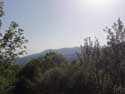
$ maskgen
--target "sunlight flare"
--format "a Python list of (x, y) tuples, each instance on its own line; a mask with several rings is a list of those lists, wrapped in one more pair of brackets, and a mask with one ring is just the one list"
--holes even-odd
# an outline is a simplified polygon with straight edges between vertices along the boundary
[(112, 4), (113, 4), (114, 1), (112, 0), (80, 0), (80, 3), (83, 5), (91, 6), (92, 7), (106, 7)]

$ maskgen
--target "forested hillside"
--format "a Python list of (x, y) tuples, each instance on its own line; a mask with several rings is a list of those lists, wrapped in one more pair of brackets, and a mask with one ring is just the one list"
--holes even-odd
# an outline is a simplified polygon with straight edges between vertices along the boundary
[(52, 52), (56, 53), (61, 54), (70, 62), (74, 61), (74, 60), (78, 59), (77, 53), (78, 55), (80, 52), (80, 47), (71, 47), (73, 48), (68, 48), (54, 49), (49, 49), (42, 52), (30, 55), (24, 57), (20, 57), (16, 59), (17, 64), (25, 64), (32, 60), (33, 59), (35, 59), (39, 57), (44, 56), (48, 53)]

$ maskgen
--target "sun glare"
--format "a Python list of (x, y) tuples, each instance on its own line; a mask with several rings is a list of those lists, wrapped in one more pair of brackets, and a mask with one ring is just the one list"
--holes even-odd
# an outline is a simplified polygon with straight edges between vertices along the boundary
[(105, 6), (109, 5), (113, 3), (113, 0), (87, 0), (87, 3), (94, 6)]
[(92, 7), (106, 7), (112, 4), (113, 2), (113, 0), (80, 0), (80, 3), (84, 5), (86, 5)]
[(89, 4), (91, 4), (95, 5), (95, 4), (99, 5), (102, 4), (100, 5), (108, 3), (110, 0), (87, 0), (85, 1)]

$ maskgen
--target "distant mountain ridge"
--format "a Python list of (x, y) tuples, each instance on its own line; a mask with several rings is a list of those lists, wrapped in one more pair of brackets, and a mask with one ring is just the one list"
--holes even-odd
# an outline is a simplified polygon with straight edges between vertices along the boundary
[(34, 54), (19, 58), (16, 59), (16, 62), (19, 64), (25, 64), (32, 60), (33, 59), (43, 56), (47, 53), (52, 52), (53, 52), (64, 55), (65, 58), (70, 61), (77, 59), (77, 53), (80, 53), (80, 47), (71, 47), (73, 48), (68, 48), (54, 49), (48, 49), (42, 52)]

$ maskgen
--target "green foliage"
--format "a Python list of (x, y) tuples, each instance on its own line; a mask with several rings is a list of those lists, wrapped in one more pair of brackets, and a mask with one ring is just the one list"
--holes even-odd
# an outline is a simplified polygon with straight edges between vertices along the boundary
[(16, 87), (15, 88), (14, 93), (23, 94), (34, 94), (34, 89), (37, 84), (41, 82), (42, 76), (42, 68), (40, 63), (38, 62), (34, 63), (27, 64), (23, 69), (22, 69), (18, 75), (18, 79), (16, 83)]
[(19, 70), (20, 69), (18, 65), (9, 65), (9, 68), (8, 65), (1, 63), (0, 66), (0, 94), (8, 94), (9, 93), (10, 94), (11, 92), (11, 88), (15, 87), (14, 86), (14, 84), (16, 80), (16, 76)]
[(64, 57), (63, 55), (54, 53), (55, 52), (52, 52), (48, 53), (44, 56), (40, 57), (36, 59), (31, 60), (30, 63), (37, 63), (35, 62), (40, 63), (42, 64), (42, 68), (43, 72), (44, 72), (49, 69), (52, 68), (56, 67), (57, 66), (61, 66), (66, 65), (64, 64), (68, 62), (67, 61)]
[(2, 1), (0, 1), (0, 16), (1, 18), (4, 14), (3, 5), (4, 7), (4, 2)]
[[(66, 64), (62, 66), (58, 66), (58, 65), (52, 68), (50, 68), (43, 72), (42, 69), (42, 61), (41, 64), (39, 62), (35, 62), (33, 66), (32, 64), (34, 63), (30, 63), (26, 65), (20, 73), (18, 77), (19, 80), (17, 81), (16, 86), (14, 90), (14, 94), (42, 94), (76, 94), (76, 93), (83, 94), (81, 93), (86, 92), (86, 94), (96, 94), (95, 83), (91, 82), (91, 80), (86, 80), (89, 78), (85, 76), (85, 75), (82, 68), (79, 64), (70, 64), (66, 63)], [(39, 69), (40, 71), (37, 70)], [(33, 79), (36, 78), (38, 79)], [(37, 69), (36, 67), (37, 65)]]
[(99, 46), (99, 42), (96, 40), (94, 44), (89, 37), (87, 40), (86, 38), (84, 46), (82, 47), (81, 48), (80, 62), (83, 64), (83, 67), (87, 74), (89, 74), (89, 78), (90, 77), (94, 79), (95, 79), (97, 86), (98, 89), (101, 94), (106, 94), (110, 93), (111, 94), (115, 94), (112, 92), (115, 92), (116, 88), (121, 87), (122, 82), (121, 79), (121, 72), (120, 63), (124, 63), (125, 59), (124, 59), (125, 54), (124, 49), (125, 51), (125, 28), (123, 24), (119, 18), (118, 21), (118, 22), (113, 24), (112, 28), (105, 27), (107, 28), (103, 30), (107, 33), (107, 45), (106, 45), (102, 47)]
[(41, 83), (44, 76), (43, 76), (45, 72), (58, 66), (58, 67), (63, 65), (60, 65), (60, 64), (65, 62), (63, 61), (67, 62), (66, 61), (62, 55), (54, 53), (49, 53), (44, 56), (37, 59), (35, 59), (31, 61), (22, 69), (18, 75), (18, 81), (16, 82), (16, 86), (14, 90), (14, 93), (17, 94), (17, 93), (20, 94), (34, 94), (36, 93), (38, 89), (35, 87), (37, 87), (39, 83)]
[[(19, 66), (15, 64), (15, 58), (19, 56), (19, 55), (23, 55), (25, 51), (26, 46), (25, 45), (25, 44), (27, 41), (23, 35), (23, 30), (20, 28), (19, 27), (17, 23), (16, 22), (12, 22), (10, 25), (10, 27), (5, 32), (1, 33), (0, 34), (0, 94), (12, 94), (12, 89), (14, 88), (14, 84), (17, 79), (16, 76), (20, 69), (20, 67)], [(1, 0), (0, 3), (0, 16), (1, 18), (4, 14), (3, 6), (3, 2)], [(0, 29), (2, 25), (2, 22), (0, 19)]]
[(19, 28), (18, 29), (18, 24), (16, 22), (12, 22), (8, 30), (5, 31), (7, 32), (3, 33), (5, 34), (1, 36), (0, 41), (0, 56), (1, 62), (8, 62), (8, 61), (10, 62), (14, 60), (17, 56), (22, 55), (26, 52), (25, 50), (26, 46), (24, 45), (27, 41), (23, 35), (23, 30)]

